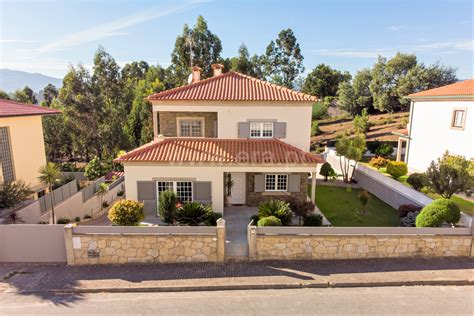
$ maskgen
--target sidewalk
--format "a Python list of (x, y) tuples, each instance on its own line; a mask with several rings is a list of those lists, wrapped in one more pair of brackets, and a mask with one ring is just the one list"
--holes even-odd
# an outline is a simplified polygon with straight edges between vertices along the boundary
[(201, 263), (166, 264), (81, 266), (17, 264), (0, 264), (0, 292), (16, 292), (20, 294), (31, 295), (42, 292), (84, 293), (89, 292), (130, 292), (134, 291), (149, 292), (251, 289), (303, 288), (308, 287), (342, 287), (424, 285), (474, 285), (474, 261), (467, 258), (454, 258), (452, 259), (385, 259), (325, 261), (278, 261), (242, 262), (223, 264)]

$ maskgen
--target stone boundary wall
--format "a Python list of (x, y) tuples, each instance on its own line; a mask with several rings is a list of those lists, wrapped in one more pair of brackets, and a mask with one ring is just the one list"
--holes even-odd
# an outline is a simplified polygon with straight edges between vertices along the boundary
[(224, 262), (225, 236), (225, 220), (219, 219), (217, 227), (86, 227), (74, 227), (70, 225), (65, 226), (65, 233), (67, 264), (74, 265), (140, 263), (163, 263), (186, 262)]

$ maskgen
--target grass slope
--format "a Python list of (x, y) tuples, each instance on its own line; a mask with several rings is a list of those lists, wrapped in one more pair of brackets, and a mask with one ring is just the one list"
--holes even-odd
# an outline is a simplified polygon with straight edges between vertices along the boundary
[(379, 199), (372, 195), (367, 207), (369, 213), (364, 216), (357, 216), (358, 212), (362, 207), (359, 201), (358, 196), (360, 189), (352, 189), (350, 193), (344, 188), (319, 185), (316, 190), (316, 203), (318, 207), (324, 214), (332, 224), (333, 226), (360, 227), (391, 227), (399, 225), (397, 211)]

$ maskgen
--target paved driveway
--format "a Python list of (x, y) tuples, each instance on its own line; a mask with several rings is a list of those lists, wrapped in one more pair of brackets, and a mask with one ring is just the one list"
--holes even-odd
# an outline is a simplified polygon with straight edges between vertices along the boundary
[(241, 257), (248, 257), (247, 227), (250, 222), (250, 217), (258, 213), (257, 207), (241, 206), (227, 206), (224, 211), (224, 218), (226, 221), (226, 257), (230, 258)]

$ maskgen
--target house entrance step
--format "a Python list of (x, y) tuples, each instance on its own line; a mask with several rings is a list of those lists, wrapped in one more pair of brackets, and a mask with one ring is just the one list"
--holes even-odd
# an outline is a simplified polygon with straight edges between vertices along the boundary
[(231, 263), (241, 262), (248, 261), (248, 256), (227, 256), (226, 254), (226, 262)]

